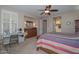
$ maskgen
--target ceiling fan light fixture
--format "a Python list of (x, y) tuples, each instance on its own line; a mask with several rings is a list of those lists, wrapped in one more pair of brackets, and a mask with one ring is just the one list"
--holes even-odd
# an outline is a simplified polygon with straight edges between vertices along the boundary
[(46, 9), (45, 13), (49, 13), (51, 11), (47, 10)]
[(50, 5), (46, 6), (47, 7), (43, 10), (40, 10), (43, 12), (39, 15), (51, 15), (51, 12), (57, 12), (59, 10), (55, 9), (51, 9), (51, 7), (53, 6)]

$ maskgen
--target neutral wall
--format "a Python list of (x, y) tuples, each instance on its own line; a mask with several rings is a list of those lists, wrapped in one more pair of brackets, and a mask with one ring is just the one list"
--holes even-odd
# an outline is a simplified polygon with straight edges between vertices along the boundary
[[(1, 7), (0, 5), (0, 34), (1, 32), (1, 11), (2, 9), (10, 11), (15, 12), (18, 14), (18, 28), (20, 28), (24, 29), (25, 27), (25, 23), (24, 25), (25, 20), (28, 20), (28, 18), (26, 19), (23, 17), (26, 16), (30, 17), (28, 16), (29, 14), (21, 12), (17, 10), (6, 7)], [(31, 18), (31, 20), (35, 22), (37, 27), (37, 34), (39, 35), (41, 33), (40, 28), (40, 20), (34, 17), (35, 18)], [(31, 16), (31, 15), (30, 14), (30, 16)]]
[(39, 30), (40, 28), (39, 33), (40, 34), (44, 33), (43, 32), (43, 20), (47, 20), (47, 32), (53, 32), (53, 17), (50, 16), (42, 19), (39, 20), (41, 21), (39, 21), (40, 23)]
[(20, 28), (24, 29), (24, 13), (16, 11), (15, 10), (3, 7), (0, 7), (0, 34), (2, 30), (1, 29), (1, 11), (2, 9), (7, 10), (12, 12), (16, 12), (18, 15), (18, 28)]
[[(79, 19), (79, 11), (71, 11), (73, 12), (68, 12), (60, 14), (54, 15), (57, 16), (61, 16), (62, 20), (61, 18), (62, 22), (62, 25), (61, 28), (62, 26), (61, 30), (62, 32), (69, 33), (74, 33), (75, 31), (75, 25), (74, 20)], [(24, 16), (25, 14), (21, 12), (10, 9), (6, 8), (0, 7), (0, 33), (1, 31), (1, 9), (4, 9), (16, 12), (18, 13), (19, 17), (18, 16), (19, 20), (18, 22), (19, 24), (19, 28), (23, 28), (24, 30)], [(54, 16), (52, 16), (48, 18), (47, 19), (47, 32), (52, 32), (54, 28), (53, 27), (53, 18), (51, 18)], [(37, 31), (38, 29), (38, 34), (42, 34), (43, 29), (42, 28), (43, 24), (42, 26), (42, 19), (34, 19), (34, 21), (36, 24), (38, 28)], [(67, 24), (67, 22), (71, 22), (71, 24)], [(27, 16), (27, 15), (26, 14), (26, 16)]]
[(0, 35), (1, 33), (1, 7), (0, 9)]
[[(61, 13), (63, 14), (59, 14), (56, 16), (61, 16), (62, 19), (61, 20), (62, 23), (61, 28), (61, 32), (68, 33), (75, 33), (75, 24), (74, 20), (75, 20), (79, 19), (79, 11), (70, 11), (72, 12)], [(54, 30), (53, 20), (53, 16), (51, 16), (47, 18), (47, 32), (53, 32)], [(39, 20), (41, 19), (32, 19), (36, 24), (38, 28), (37, 31), (38, 29), (38, 34), (42, 34), (43, 30), (42, 28), (43, 24), (42, 26), (42, 20), (44, 19)], [(67, 24), (67, 22), (70, 22), (72, 24)], [(21, 16), (20, 20), (22, 18), (23, 20), (22, 15), (19, 16)], [(21, 27), (25, 26), (21, 24), (22, 26)], [(23, 21), (19, 22), (22, 23), (22, 22)], [(23, 24), (24, 24), (24, 23), (23, 22)]]
[(18, 13), (18, 28), (22, 28), (24, 31), (24, 14), (22, 13)]
[[(61, 16), (61, 23), (62, 21), (61, 28), (61, 32), (66, 33), (75, 33), (75, 22), (74, 21), (78, 19), (79, 19), (79, 11), (69, 11), (71, 12), (61, 13), (63, 14), (58, 14), (54, 16), (48, 17), (47, 20), (47, 32), (53, 32), (54, 30), (54, 22), (53, 24), (54, 20), (53, 22), (53, 17), (60, 16)], [(43, 24), (42, 26), (42, 20), (40, 20), (40, 34), (42, 34), (43, 29), (42, 28)], [(67, 23), (70, 22), (70, 24)]]
[(40, 20), (39, 21), (39, 34), (42, 34), (43, 32), (43, 27), (42, 29), (43, 25), (42, 22), (44, 21)]
[[(6, 7), (0, 7), (0, 15), (1, 15), (1, 9), (4, 9), (10, 11), (16, 12), (18, 14), (18, 27), (24, 29), (26, 27), (24, 26), (25, 25), (24, 22), (25, 22), (25, 19), (24, 16), (27, 16), (27, 14), (26, 13), (20, 12), (20, 11)], [(43, 25), (42, 25), (42, 19), (37, 19), (37, 18), (34, 18), (30, 20), (34, 21), (36, 24), (37, 25), (37, 32), (39, 36), (41, 34), (43, 33), (43, 30), (42, 27)], [(53, 23), (52, 23), (53, 22), (51, 17), (47, 17), (46, 19), (47, 19), (47, 32), (50, 32), (53, 31), (53, 27), (52, 26), (53, 26)], [(1, 25), (0, 25), (0, 28), (1, 28)], [(1, 29), (0, 29), (0, 32), (1, 32)], [(28, 18), (26, 20), (28, 20)], [(1, 18), (1, 16), (0, 17)], [(1, 20), (1, 19), (0, 20)], [(1, 23), (0, 23), (1, 24)]]
[(53, 32), (53, 17), (49, 16), (47, 20), (47, 32)]
[[(61, 16), (62, 20), (61, 18), (62, 21), (61, 30), (61, 32), (68, 33), (75, 33), (75, 24), (74, 20), (75, 20), (79, 19), (79, 11), (75, 11), (71, 12), (67, 12), (62, 14), (60, 14), (56, 16)], [(68, 24), (69, 21), (71, 24)]]

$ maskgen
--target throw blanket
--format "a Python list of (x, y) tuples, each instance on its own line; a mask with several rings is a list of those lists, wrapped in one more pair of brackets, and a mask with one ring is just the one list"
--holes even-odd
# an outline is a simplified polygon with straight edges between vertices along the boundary
[[(46, 47), (46, 48), (51, 49), (50, 47), (52, 47), (52, 50), (55, 48), (57, 53), (57, 49), (60, 50), (60, 51), (58, 51), (58, 53), (63, 53), (63, 52), (60, 52), (60, 51), (64, 51), (64, 53), (66, 52), (66, 53), (79, 53), (79, 37), (76, 37), (76, 36), (71, 36), (71, 35), (70, 36), (67, 36), (67, 35), (59, 35), (59, 34), (45, 34), (40, 36), (37, 42), (37, 46), (43, 47), (43, 46)], [(49, 47), (49, 46), (51, 46)], [(56, 47), (55, 47), (56, 46)], [(61, 48), (61, 49), (60, 49)]]

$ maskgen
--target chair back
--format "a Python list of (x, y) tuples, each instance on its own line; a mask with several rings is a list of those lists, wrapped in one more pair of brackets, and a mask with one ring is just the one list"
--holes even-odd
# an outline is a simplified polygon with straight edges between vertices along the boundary
[(18, 35), (11, 35), (10, 38), (10, 43), (17, 43), (18, 41)]

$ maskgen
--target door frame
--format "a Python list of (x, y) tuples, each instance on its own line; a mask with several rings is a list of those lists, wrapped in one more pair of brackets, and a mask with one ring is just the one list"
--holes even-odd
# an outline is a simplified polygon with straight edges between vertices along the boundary
[[(42, 26), (43, 24), (42, 28), (43, 32), (42, 31), (43, 35), (45, 33), (47, 33), (47, 20), (45, 19), (43, 20), (42, 21)], [(44, 22), (46, 22), (46, 26), (44, 26)], [(46, 27), (45, 29), (43, 28)], [(45, 31), (46, 32), (44, 32), (44, 31)]]

